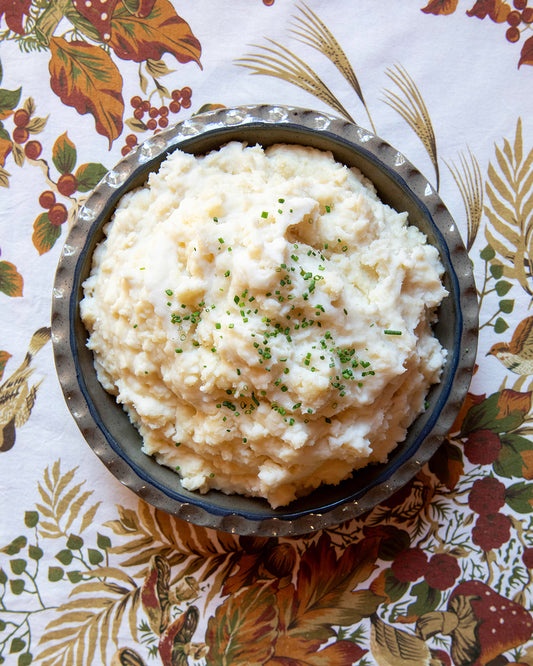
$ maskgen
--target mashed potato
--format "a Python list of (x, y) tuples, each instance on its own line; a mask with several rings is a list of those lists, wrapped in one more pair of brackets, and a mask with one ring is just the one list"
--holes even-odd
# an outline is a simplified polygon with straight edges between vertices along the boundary
[(143, 451), (180, 474), (184, 488), (204, 492), (210, 489), (266, 498), (273, 507), (281, 506), (325, 483), (338, 483), (363, 465), (384, 461), (423, 408), (429, 386), (438, 381), (446, 354), (430, 331), (435, 309), (446, 294), (438, 252), (406, 218), (379, 201), (371, 184), (357, 171), (335, 162), (331, 154), (300, 146), (278, 145), (266, 149), (233, 143), (200, 158), (178, 151), (172, 154), (142, 188), (124, 197), (106, 231), (107, 237), (95, 251), (92, 273), (85, 283), (81, 311), (100, 382), (123, 405), (144, 439)]

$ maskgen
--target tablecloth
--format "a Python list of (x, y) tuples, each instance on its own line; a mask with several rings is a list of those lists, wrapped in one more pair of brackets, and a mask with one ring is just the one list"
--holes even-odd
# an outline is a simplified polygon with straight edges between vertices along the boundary
[[(533, 504), (532, 380), (533, 370), (533, 251), (532, 0), (356, 0), (232, 0), (228, 2), (160, 0), (0, 0), (0, 303), (3, 311), (0, 332), (0, 664), (219, 665), (403, 665), (532, 664)], [(470, 392), (453, 428), (434, 457), (407, 486), (363, 517), (299, 538), (243, 538), (182, 522), (146, 504), (118, 482), (91, 451), (67, 410), (55, 371), (50, 334), (50, 309), (55, 269), (68, 228), (91, 189), (120, 158), (155, 133), (204, 109), (264, 102), (313, 108), (353, 120), (395, 146), (431, 181), (458, 224), (475, 271), (480, 308), (479, 350)]]

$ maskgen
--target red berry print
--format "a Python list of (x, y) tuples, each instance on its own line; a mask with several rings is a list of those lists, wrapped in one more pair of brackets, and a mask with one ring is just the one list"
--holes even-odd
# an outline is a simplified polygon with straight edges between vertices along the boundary
[(43, 191), (39, 197), (39, 203), (42, 208), (46, 209), (50, 209), (54, 205), (56, 201), (54, 192), (50, 190), (45, 190), (47, 191)]
[(430, 560), (426, 571), (424, 577), (429, 586), (435, 589), (442, 591), (447, 589), (453, 586), (456, 580), (461, 575), (461, 570), (458, 562), (456, 558), (449, 554), (436, 554)]
[(130, 103), (131, 107), (136, 109), (137, 108), (141, 106), (142, 102), (142, 100), (140, 96), (135, 96), (131, 98)]
[(130, 148), (136, 145), (138, 142), (136, 135), (132, 134), (126, 136), (125, 141), (126, 145), (130, 147)]
[(161, 117), (158, 122), (159, 127), (164, 128), (165, 128), (168, 126), (168, 122), (169, 122), (167, 117)]
[(514, 43), (520, 40), (520, 32), (517, 27), (510, 27), (506, 32), (506, 38), (509, 42)]
[(163, 116), (167, 116), (169, 112), (169, 108), (167, 106), (163, 106), (159, 108), (159, 115), (163, 117)]
[(183, 98), (181, 104), (182, 108), (183, 108), (187, 109), (191, 107), (191, 102), (190, 98)]
[(71, 173), (65, 173), (60, 176), (57, 183), (57, 188), (60, 193), (64, 196), (71, 196), (77, 189), (78, 183), (76, 177)]
[(169, 106), (169, 110), (173, 113), (177, 113), (180, 111), (181, 107), (181, 105), (179, 101), (172, 101)]
[(525, 566), (529, 569), (533, 569), (533, 547), (529, 547), (525, 548), (522, 556), (522, 560)]
[(131, 152), (131, 148), (127, 145), (122, 147), (121, 152), (122, 156), (125, 156)]
[(420, 550), (416, 548), (403, 551), (397, 555), (391, 567), (392, 573), (399, 582), (414, 582), (425, 574), (428, 564), (426, 554)]
[(13, 120), (15, 125), (22, 128), (26, 127), (29, 121), (30, 117), (27, 111), (23, 109), (19, 109), (14, 113)]
[(156, 128), (157, 126), (157, 122), (155, 119), (151, 118), (146, 124), (146, 127), (150, 130), (152, 130)]
[(61, 203), (55, 203), (50, 209), (48, 213), (48, 217), (52, 225), (58, 226), (64, 223), (67, 219), (68, 215), (66, 207)]
[(513, 6), (518, 10), (522, 10), (526, 8), (527, 6), (527, 0), (514, 0), (513, 2)]
[(27, 158), (33, 160), (37, 159), (40, 155), (42, 151), (42, 146), (39, 141), (33, 140), (27, 142), (24, 149), (25, 154)]
[(12, 134), (14, 142), (18, 144), (22, 144), (26, 142), (29, 137), (29, 133), (27, 129), (23, 127), (16, 126), (14, 129)]
[(273, 6), (275, 0), (263, 0), (263, 4), (266, 6)]
[(494, 514), (480, 515), (472, 531), (472, 541), (485, 551), (488, 551), (499, 548), (509, 540), (511, 524), (510, 519), (506, 515), (499, 513)]
[(468, 460), (473, 464), (491, 464), (497, 459), (502, 446), (499, 435), (489, 430), (479, 430), (470, 434), (464, 446), (464, 452)]
[(510, 11), (507, 17), (507, 23), (511, 26), (515, 27), (519, 25), (520, 24), (522, 19), (521, 14), (519, 11)]
[(476, 480), (471, 488), (468, 500), (469, 507), (478, 514), (485, 515), (497, 513), (505, 504), (505, 494), (506, 490), (505, 485), (498, 480), (492, 477), (484, 477), (486, 478)]
[(524, 23), (528, 24), (533, 23), (533, 7), (526, 7), (522, 13), (522, 19)]

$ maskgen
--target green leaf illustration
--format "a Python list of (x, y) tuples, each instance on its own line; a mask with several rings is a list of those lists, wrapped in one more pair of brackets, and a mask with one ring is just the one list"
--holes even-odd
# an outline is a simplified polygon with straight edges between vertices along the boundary
[(52, 154), (52, 160), (56, 168), (61, 174), (70, 173), (74, 170), (77, 158), (77, 154), (75, 146), (72, 141), (68, 138), (67, 131), (57, 138), (54, 144)]
[(421, 582), (413, 586), (411, 590), (411, 595), (415, 597), (416, 601), (408, 606), (407, 611), (407, 616), (415, 616), (419, 617), (425, 613), (432, 611), (437, 608), (441, 599), (441, 593), (428, 585), (426, 581), (421, 581)]
[(39, 520), (39, 513), (36, 511), (27, 511), (25, 512), (24, 521), (26, 527), (31, 528), (32, 528), (36, 526)]
[(99, 163), (88, 163), (80, 165), (75, 174), (78, 185), (77, 187), (78, 191), (84, 193), (92, 190), (105, 175), (107, 171), (106, 167)]
[(10, 648), (10, 654), (16, 653), (20, 652), (25, 648), (26, 644), (24, 640), (20, 638), (16, 637), (11, 641)]
[(43, 556), (44, 554), (43, 550), (39, 547), (35, 545), (30, 545), (28, 549), (28, 554), (30, 558), (36, 561), (40, 560)]
[(14, 264), (6, 261), (0, 261), (0, 291), (11, 297), (21, 297), (23, 294), (23, 279)]
[(56, 559), (64, 565), (68, 565), (72, 562), (73, 556), (72, 551), (68, 549), (65, 549), (60, 551), (55, 555)]
[(56, 582), (62, 579), (64, 575), (64, 570), (60, 567), (50, 566), (48, 569), (48, 580), (51, 582)]
[(521, 514), (533, 513), (533, 484), (529, 484), (525, 482), (520, 482), (507, 487), (505, 494), (505, 500), (509, 507), (514, 511)]
[(11, 580), (9, 581), (9, 585), (11, 590), (14, 595), (20, 595), (24, 591), (25, 585), (25, 581), (22, 579), (14, 579), (16, 580)]
[(3, 118), (7, 117), (6, 111), (11, 111), (16, 108), (20, 100), (22, 88), (21, 87), (17, 88), (19, 89), (11, 91), (6, 89), (0, 89), (0, 118)]
[(493, 469), (496, 474), (506, 478), (519, 477), (523, 477), (524, 469), (526, 466), (522, 453), (531, 450), (531, 441), (519, 435), (511, 434), (505, 434), (500, 437), (502, 445), (498, 458), (493, 464)]
[(15, 575), (20, 575), (25, 571), (26, 567), (26, 562), (25, 560), (21, 558), (17, 558), (17, 559), (10, 560), (10, 567), (12, 571)]
[(26, 546), (27, 540), (25, 536), (19, 536), (11, 541), (11, 543), (1, 549), (0, 551), (8, 555), (14, 555), (19, 553), (21, 549)]
[(41, 255), (49, 251), (54, 245), (61, 233), (61, 226), (51, 224), (47, 211), (39, 215), (35, 221), (33, 228), (32, 241), (34, 246)]

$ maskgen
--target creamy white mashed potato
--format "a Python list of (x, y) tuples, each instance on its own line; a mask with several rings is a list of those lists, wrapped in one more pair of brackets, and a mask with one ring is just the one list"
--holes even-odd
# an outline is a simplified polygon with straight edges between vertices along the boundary
[(384, 461), (422, 410), (429, 386), (438, 381), (446, 355), (431, 330), (435, 309), (446, 294), (438, 252), (406, 218), (379, 201), (371, 184), (357, 171), (335, 162), (329, 153), (298, 146), (249, 147), (234, 142), (200, 159), (177, 150), (144, 187), (124, 197), (106, 231), (108, 237), (96, 248), (91, 276), (85, 282), (81, 309), (100, 382), (123, 405), (144, 439), (143, 451), (179, 473), (184, 488), (204, 492), (211, 488), (267, 499), (273, 507), (284, 505), (324, 483), (338, 483), (363, 465)]

